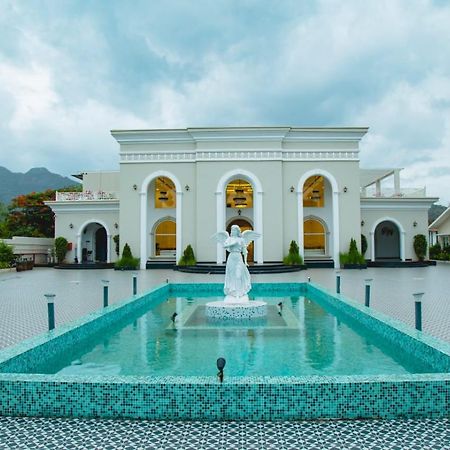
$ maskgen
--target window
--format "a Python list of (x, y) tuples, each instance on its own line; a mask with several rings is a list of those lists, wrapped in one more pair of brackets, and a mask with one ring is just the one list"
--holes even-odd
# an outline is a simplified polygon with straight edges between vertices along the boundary
[(307, 179), (303, 186), (303, 207), (324, 207), (324, 196), (325, 192), (324, 183), (325, 185), (323, 176), (312, 176)]
[(170, 179), (166, 177), (160, 177), (155, 180), (155, 208), (176, 208), (176, 192), (174, 183)]

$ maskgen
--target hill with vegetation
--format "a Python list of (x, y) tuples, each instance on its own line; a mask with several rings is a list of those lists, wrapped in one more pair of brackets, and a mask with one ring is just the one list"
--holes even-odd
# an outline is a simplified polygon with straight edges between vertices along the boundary
[(51, 172), (44, 168), (33, 168), (25, 173), (15, 173), (0, 165), (0, 202), (4, 204), (9, 204), (12, 199), (20, 195), (27, 194), (33, 192), (39, 192), (51, 189), (58, 189), (76, 185), (77, 181)]

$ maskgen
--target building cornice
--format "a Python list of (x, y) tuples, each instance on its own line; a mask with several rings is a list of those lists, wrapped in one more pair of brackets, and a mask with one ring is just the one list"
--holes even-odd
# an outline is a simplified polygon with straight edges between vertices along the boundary
[(440, 199), (435, 197), (411, 198), (366, 198), (362, 197), (360, 200), (360, 204), (361, 210), (392, 209), (429, 209), (430, 206)]
[(368, 127), (243, 127), (216, 127), (214, 128), (157, 129), (145, 130), (111, 130), (111, 134), (120, 145), (135, 144), (148, 144), (177, 143), (194, 144), (205, 141), (214, 142), (232, 142), (265, 141), (280, 142), (280, 148), (283, 142), (306, 142), (329, 141), (359, 142), (368, 131)]

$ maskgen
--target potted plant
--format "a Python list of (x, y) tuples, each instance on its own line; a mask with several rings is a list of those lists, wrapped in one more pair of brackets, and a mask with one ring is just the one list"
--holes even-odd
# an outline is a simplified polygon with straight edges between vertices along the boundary
[(283, 258), (283, 263), (286, 265), (303, 265), (303, 260), (299, 252), (299, 248), (298, 245), (295, 240), (291, 240), (289, 251), (287, 256)]
[(131, 250), (127, 242), (124, 246), (122, 253), (122, 257), (115, 263), (114, 269), (117, 270), (136, 270), (139, 266), (139, 258), (134, 258), (132, 254)]
[(350, 242), (349, 251), (348, 253), (340, 253), (340, 262), (341, 266), (345, 269), (363, 269), (368, 268), (364, 257), (358, 250), (357, 246), (356, 241), (352, 238)]
[(68, 241), (63, 237), (59, 237), (55, 239), (54, 248), (55, 246), (55, 254), (57, 259), (57, 263), (60, 264), (64, 261), (66, 255), (68, 250)]
[(195, 266), (196, 264), (196, 260), (193, 249), (192, 249), (191, 245), (188, 245), (184, 251), (183, 254), (178, 263), (179, 266)]
[(413, 241), (414, 250), (416, 254), (419, 261), (424, 261), (426, 255), (427, 249), (427, 242), (426, 237), (422, 234), (418, 234), (414, 236), (414, 243)]

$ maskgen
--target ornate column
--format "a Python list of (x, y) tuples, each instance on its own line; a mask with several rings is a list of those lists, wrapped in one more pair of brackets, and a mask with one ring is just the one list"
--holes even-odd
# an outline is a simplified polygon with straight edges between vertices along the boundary
[(147, 225), (147, 192), (139, 192), (140, 198), (140, 269), (142, 270), (146, 269), (147, 253), (147, 235), (146, 231)]
[(183, 253), (182, 230), (182, 202), (183, 192), (177, 190), (176, 195), (176, 264), (180, 260)]

